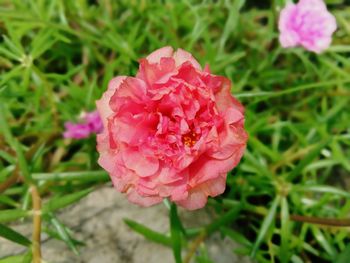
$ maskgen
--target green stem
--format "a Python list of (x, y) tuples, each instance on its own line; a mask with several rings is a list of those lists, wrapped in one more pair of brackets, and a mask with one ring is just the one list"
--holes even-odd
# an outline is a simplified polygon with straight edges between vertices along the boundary
[(171, 206), (169, 215), (170, 219), (170, 228), (172, 245), (173, 253), (175, 260), (176, 263), (182, 263), (181, 252), (182, 248), (182, 244), (181, 239), (182, 241), (181, 233), (183, 229), (181, 222), (178, 216), (176, 203), (172, 203)]

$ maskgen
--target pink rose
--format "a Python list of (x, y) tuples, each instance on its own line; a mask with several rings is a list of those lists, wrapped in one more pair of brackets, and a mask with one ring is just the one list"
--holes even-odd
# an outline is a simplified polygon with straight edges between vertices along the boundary
[(81, 117), (81, 122), (79, 123), (66, 122), (65, 125), (65, 131), (63, 134), (64, 138), (69, 138), (80, 139), (89, 137), (91, 133), (98, 133), (102, 131), (103, 127), (103, 125), (100, 117), (97, 111), (95, 111), (91, 112), (83, 113)]
[(148, 206), (161, 202), (163, 198), (168, 198), (179, 205), (191, 210), (201, 208), (206, 204), (208, 196), (216, 196), (224, 192), (226, 183), (226, 174), (238, 164), (246, 147), (247, 135), (244, 129), (244, 107), (230, 94), (231, 82), (224, 77), (212, 75), (207, 67), (204, 71), (191, 54), (181, 49), (174, 52), (171, 47), (164, 47), (152, 53), (145, 59), (141, 59), (139, 71), (135, 77), (118, 76), (110, 81), (108, 89), (96, 103), (105, 128), (97, 138), (97, 148), (100, 154), (99, 163), (110, 175), (116, 189), (127, 194), (129, 201), (144, 206)]
[(279, 38), (281, 45), (285, 48), (298, 46), (302, 46), (307, 50), (319, 53), (328, 48), (332, 40), (332, 35), (335, 31), (337, 26), (336, 21), (333, 15), (329, 13), (325, 4), (322, 0), (300, 0), (298, 4), (288, 3), (285, 8), (280, 12), (279, 25), (280, 34)]

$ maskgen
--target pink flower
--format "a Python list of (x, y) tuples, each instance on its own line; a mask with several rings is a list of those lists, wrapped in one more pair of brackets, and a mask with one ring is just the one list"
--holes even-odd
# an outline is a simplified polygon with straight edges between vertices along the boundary
[(83, 120), (82, 123), (78, 123), (66, 122), (65, 125), (65, 129), (64, 135), (63, 133), (64, 138), (69, 138), (80, 139), (89, 137), (91, 133), (98, 133), (102, 131), (103, 129), (103, 125), (100, 117), (97, 111), (92, 111), (94, 112), (84, 113), (82, 114), (81, 119)]
[(119, 76), (111, 80), (107, 90), (96, 104), (105, 128), (97, 137), (98, 144), (97, 148), (100, 154), (99, 163), (110, 175), (116, 189), (127, 194), (129, 201), (144, 206), (148, 206), (161, 202), (163, 198), (168, 198), (179, 205), (191, 210), (201, 208), (206, 204), (208, 196), (216, 196), (224, 192), (226, 183), (226, 174), (238, 164), (246, 147), (247, 135), (244, 129), (244, 107), (230, 94), (231, 84), (228, 79), (211, 74), (207, 67), (204, 71), (191, 54), (181, 49), (174, 52), (171, 47), (164, 47), (152, 53), (145, 59), (140, 59), (140, 67), (136, 77)]
[(280, 12), (279, 25), (280, 34), (279, 38), (281, 45), (285, 48), (298, 46), (302, 46), (307, 50), (319, 53), (328, 48), (332, 40), (332, 35), (335, 31), (337, 26), (336, 21), (333, 15), (329, 13), (325, 4), (322, 0), (300, 0), (298, 4), (288, 3), (286, 7)]

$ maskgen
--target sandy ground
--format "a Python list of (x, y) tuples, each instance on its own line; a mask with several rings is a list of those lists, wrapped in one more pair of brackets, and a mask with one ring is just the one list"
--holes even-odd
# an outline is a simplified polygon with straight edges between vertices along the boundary
[[(43, 233), (42, 238), (42, 247), (43, 259), (47, 262), (68, 263), (72, 262), (105, 263), (143, 263), (147, 262), (158, 263), (174, 262), (171, 249), (148, 241), (131, 230), (122, 220), (127, 217), (158, 231), (167, 232), (169, 228), (168, 217), (168, 211), (163, 204), (148, 208), (141, 208), (128, 202), (124, 196), (118, 193), (111, 186), (106, 186), (92, 193), (76, 204), (63, 210), (59, 214), (59, 219), (70, 227), (74, 232), (74, 238), (85, 242), (86, 246), (80, 247), (79, 251), (81, 255), (77, 256), (62, 242), (50, 238)], [(248, 258), (238, 257), (231, 251), (239, 246), (228, 239), (222, 240), (218, 235), (214, 235), (205, 242), (213, 262), (218, 263), (251, 262)], [(200, 226), (210, 222), (210, 215), (205, 209), (194, 212), (180, 211), (180, 215), (186, 226)], [(19, 254), (24, 251), (22, 247), (4, 239), (0, 238), (0, 257)], [(11, 226), (30, 238), (31, 232), (31, 221)]]

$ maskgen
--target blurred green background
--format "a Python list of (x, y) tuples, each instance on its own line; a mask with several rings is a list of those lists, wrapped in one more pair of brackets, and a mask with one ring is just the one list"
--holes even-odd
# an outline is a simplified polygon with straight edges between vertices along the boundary
[[(210, 200), (207, 208), (216, 212), (216, 218), (212, 224), (199, 230), (184, 230), (179, 235), (156, 233), (129, 220), (129, 225), (150, 239), (173, 247), (175, 254), (179, 247), (186, 251), (197, 234), (207, 236), (217, 230), (242, 245), (235, 253), (248, 255), (258, 262), (346, 262), (350, 256), (350, 238), (349, 227), (325, 226), (296, 221), (295, 214), (306, 218), (349, 218), (350, 203), (350, 3), (342, 0), (327, 1), (329, 9), (336, 17), (338, 26), (332, 45), (325, 53), (318, 55), (299, 49), (282, 49), (278, 42), (277, 20), (279, 11), (285, 4), (284, 0), (267, 1), (249, 0), (194, 1), (186, 0), (161, 1), (131, 0), (72, 1), (54, 0), (0, 0), (0, 120), (0, 235), (29, 248), (20, 260), (31, 262), (33, 242), (8, 227), (10, 223), (26, 217), (31, 221), (34, 199), (39, 196), (43, 199), (40, 220), (48, 234), (64, 241), (72, 250), (77, 250), (73, 233), (57, 220), (56, 214), (59, 209), (74, 203), (109, 180), (97, 163), (94, 137), (81, 141), (63, 140), (62, 135), (64, 121), (76, 119), (82, 111), (94, 110), (96, 101), (105, 90), (109, 80), (116, 75), (134, 75), (138, 68), (138, 59), (163, 46), (180, 47), (192, 53), (203, 66), (208, 63), (213, 73), (226, 76), (233, 81), (232, 92), (246, 108), (246, 128), (249, 134), (248, 148), (239, 166), (228, 176), (227, 189), (223, 196)], [(197, 262), (212, 262), (202, 250), (192, 257)], [(37, 189), (38, 195), (32, 194), (30, 189)], [(174, 238), (181, 235), (182, 243)]]

